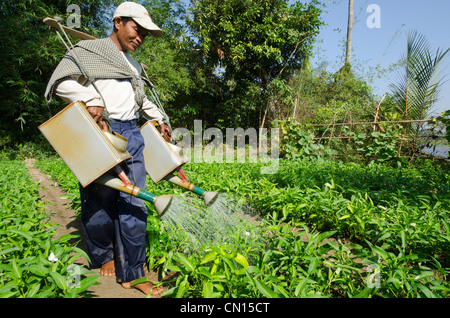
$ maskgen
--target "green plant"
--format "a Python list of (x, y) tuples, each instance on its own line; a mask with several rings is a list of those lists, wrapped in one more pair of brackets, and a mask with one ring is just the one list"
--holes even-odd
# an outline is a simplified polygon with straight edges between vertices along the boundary
[[(192, 51), (190, 58), (194, 66), (193, 75), (196, 79), (197, 89), (192, 90), (190, 104), (196, 105), (201, 111), (202, 117), (210, 121), (211, 117), (223, 127), (243, 126), (248, 127), (259, 127), (270, 121), (269, 109), (276, 97), (269, 89), (276, 81), (280, 84), (291, 77), (294, 72), (299, 69), (310, 54), (311, 44), (321, 25), (320, 17), (322, 5), (317, 0), (306, 4), (298, 2), (291, 5), (284, 1), (260, 2), (228, 0), (219, 2), (212, 0), (201, 0), (192, 5), (187, 21), (187, 26), (192, 36), (191, 42), (202, 49)], [(207, 111), (208, 107), (219, 106), (221, 117), (217, 113)], [(201, 103), (195, 102), (201, 99)]]
[[(445, 128), (444, 127), (445, 134), (445, 138), (448, 144), (449, 142), (450, 144), (450, 110), (447, 110), (443, 112), (439, 116), (433, 119), (433, 124), (436, 126), (440, 124), (438, 123), (442, 123)], [(447, 157), (448, 157), (450, 153), (450, 149), (447, 153)]]
[(249, 266), (247, 259), (241, 254), (235, 251), (229, 246), (213, 246), (204, 250), (206, 254), (200, 259), (196, 256), (187, 257), (180, 253), (174, 253), (172, 260), (172, 264), (168, 266), (170, 270), (180, 273), (175, 283), (175, 286), (168, 290), (164, 295), (169, 297), (173, 296), (177, 298), (186, 297), (220, 298), (225, 297), (241, 297), (248, 294), (241, 292), (243, 287), (246, 292), (245, 286), (241, 286), (245, 277), (246, 270)]
[(279, 120), (275, 122), (275, 128), (279, 128), (281, 131), (280, 146), (280, 155), (287, 159), (316, 158), (321, 158), (335, 153), (333, 151), (320, 144), (313, 141), (314, 136), (315, 135), (304, 130), (304, 126), (300, 123), (289, 120), (283, 121)]
[(380, 132), (374, 131), (369, 134), (363, 133), (356, 133), (347, 130), (346, 134), (350, 137), (356, 151), (363, 157), (365, 161), (381, 163), (391, 161), (399, 157), (398, 150), (398, 146), (400, 142), (400, 133), (396, 131), (388, 132)]
[[(443, 50), (439, 49), (433, 54), (430, 45), (425, 37), (416, 31), (408, 33), (406, 52), (403, 57), (404, 61), (404, 67), (400, 75), (400, 81), (396, 84), (391, 85), (393, 101), (398, 112), (401, 113), (404, 120), (419, 120), (426, 119), (429, 111), (435, 103), (440, 89), (443, 83), (443, 78), (439, 73), (444, 60), (450, 49)], [(417, 135), (423, 126), (423, 122), (405, 124), (404, 132), (405, 136), (413, 135), (413, 147), (417, 147)]]
[(38, 186), (30, 180), (26, 167), (21, 161), (0, 161), (0, 209), (2, 213), (0, 217), (0, 297), (37, 297), (41, 298), (60, 297), (82, 297), (90, 286), (96, 283), (98, 277), (74, 262), (81, 256), (88, 257), (81, 249), (70, 245), (69, 241), (79, 237), (75, 235), (66, 235), (54, 240), (56, 225), (49, 222), (49, 216), (46, 212), (44, 203), (39, 200)]

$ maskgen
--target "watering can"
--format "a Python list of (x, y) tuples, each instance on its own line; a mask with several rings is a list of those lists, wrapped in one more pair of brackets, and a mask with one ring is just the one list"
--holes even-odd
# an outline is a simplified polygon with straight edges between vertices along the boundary
[[(160, 218), (168, 210), (172, 200), (172, 195), (157, 196), (132, 185), (126, 175), (119, 166), (132, 156), (126, 151), (127, 140), (121, 135), (104, 131), (99, 126), (92, 118), (86, 109), (86, 105), (81, 100), (68, 105), (57, 114), (38, 127), (49, 142), (79, 181), (83, 188), (94, 182), (119, 190), (152, 203)], [(116, 171), (117, 177), (110, 175), (110, 171)]]
[[(161, 135), (157, 128), (157, 123), (153, 121), (147, 121), (141, 128), (141, 133), (144, 139), (145, 145), (143, 153), (146, 171), (153, 181), (153, 182), (157, 183), (162, 180), (165, 180), (188, 190), (202, 197), (206, 205), (208, 206), (215, 202), (218, 196), (218, 192), (213, 192), (207, 191), (187, 181), (181, 168), (184, 164), (188, 162), (188, 158), (184, 154), (182, 148), (172, 143)], [(175, 170), (183, 177), (181, 178), (174, 174)]]

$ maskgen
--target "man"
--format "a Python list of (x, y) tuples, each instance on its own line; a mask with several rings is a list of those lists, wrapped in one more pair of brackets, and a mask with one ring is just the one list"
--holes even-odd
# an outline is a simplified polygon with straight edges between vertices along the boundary
[[(153, 23), (148, 12), (142, 5), (131, 2), (125, 2), (118, 6), (113, 16), (114, 28), (110, 36), (104, 39), (81, 41), (63, 58), (53, 74), (47, 87), (46, 97), (49, 102), (54, 94), (70, 103), (79, 100), (85, 102), (88, 113), (106, 130), (110, 124), (111, 129), (128, 140), (127, 150), (132, 156), (124, 168), (130, 180), (139, 188), (145, 189), (146, 181), (146, 173), (143, 156), (144, 141), (136, 122), (140, 112), (147, 120), (156, 120), (160, 125), (162, 134), (170, 135), (169, 127), (164, 123), (167, 119), (154, 104), (145, 97), (143, 81), (141, 77), (141, 67), (127, 52), (136, 50), (149, 34), (159, 38), (163, 35), (161, 29)], [(131, 288), (134, 281), (145, 276), (143, 267), (146, 260), (146, 228), (147, 210), (143, 201), (132, 196), (98, 184), (92, 184), (84, 188), (80, 185), (81, 209), (83, 232), (91, 262), (91, 266), (100, 268), (101, 275), (108, 276), (116, 275), (116, 280), (125, 288)], [(150, 291), (154, 295), (160, 293), (162, 288), (155, 289), (150, 281), (133, 285), (147, 295)]]

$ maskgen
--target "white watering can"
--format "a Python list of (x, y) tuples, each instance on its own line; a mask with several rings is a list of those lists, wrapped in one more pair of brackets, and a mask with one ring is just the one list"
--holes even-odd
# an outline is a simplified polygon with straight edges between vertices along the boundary
[[(119, 190), (152, 203), (160, 218), (168, 209), (172, 201), (172, 195), (157, 196), (133, 185), (119, 166), (131, 157), (126, 148), (128, 140), (119, 134), (103, 131), (87, 111), (84, 102), (78, 101), (70, 104), (46, 122), (39, 126), (40, 130), (52, 146), (76, 177), (82, 186), (85, 187), (94, 182)], [(146, 171), (155, 183), (165, 180), (182, 187), (202, 197), (206, 205), (212, 204), (218, 196), (218, 192), (208, 192), (173, 174), (178, 169), (189, 160), (183, 154), (182, 148), (166, 141), (158, 131), (153, 123), (148, 122), (140, 129), (145, 141), (144, 156)], [(115, 171), (117, 178), (109, 174), (111, 170)]]
[[(76, 177), (82, 186), (85, 187), (94, 182), (113, 188), (140, 198), (152, 203), (159, 216), (163, 215), (169, 208), (172, 200), (172, 195), (157, 196), (132, 185), (130, 181), (119, 166), (132, 156), (126, 150), (127, 140), (118, 134), (104, 131), (98, 126), (87, 111), (86, 106), (83, 102), (78, 101), (70, 104), (46, 122), (39, 126), (40, 130), (52, 146)], [(114, 177), (108, 173), (113, 169), (119, 177)]]
[[(181, 167), (190, 160), (184, 155), (182, 148), (166, 140), (159, 132), (156, 127), (156, 122), (148, 121), (140, 128), (146, 145), (144, 149), (144, 158), (146, 171), (154, 182), (157, 183), (162, 180), (164, 180), (184, 188), (202, 197), (207, 206), (213, 203), (218, 198), (218, 192), (211, 192), (204, 190), (197, 186), (187, 181), (182, 172)], [(173, 173), (177, 171), (184, 177), (182, 179)]]

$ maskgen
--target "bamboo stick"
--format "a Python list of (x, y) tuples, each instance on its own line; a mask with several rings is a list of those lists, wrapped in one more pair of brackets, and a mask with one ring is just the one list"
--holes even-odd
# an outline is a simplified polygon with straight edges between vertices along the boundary
[(360, 125), (358, 124), (365, 125), (369, 125), (387, 123), (404, 123), (423, 122), (429, 122), (434, 120), (432, 119), (425, 119), (423, 120), (406, 120), (392, 121), (388, 121), (368, 122), (359, 122), (345, 123), (341, 123), (329, 124), (331, 123), (325, 124), (310, 124), (310, 126), (335, 126), (354, 125)]
[(329, 139), (350, 139), (354, 137), (344, 136), (335, 136), (333, 137), (317, 137), (311, 138), (314, 140)]
[[(384, 94), (377, 107), (376, 113), (374, 118), (374, 122), (379, 122), (378, 120), (379, 116), (379, 113), (380, 107), (387, 94)], [(384, 130), (379, 123), (378, 124), (378, 125), (380, 129), (380, 130), (384, 131)], [(376, 126), (374, 125), (372, 127), (374, 132), (376, 130)]]

